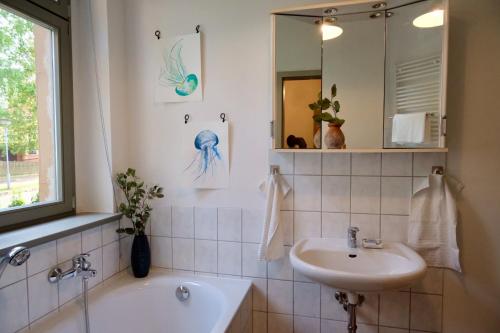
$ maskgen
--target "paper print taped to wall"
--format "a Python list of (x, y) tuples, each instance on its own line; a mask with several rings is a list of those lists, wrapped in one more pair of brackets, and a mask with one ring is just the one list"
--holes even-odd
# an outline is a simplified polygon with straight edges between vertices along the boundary
[(166, 47), (162, 50), (160, 71), (156, 88), (156, 102), (171, 102), (202, 101), (201, 55), (200, 42), (200, 33), (195, 34), (185, 35), (168, 38), (166, 38)]
[(188, 123), (185, 127), (183, 137), (183, 144), (182, 148), (185, 153), (183, 161), (183, 173), (186, 185), (192, 188), (224, 188), (228, 187), (229, 179), (229, 160), (228, 137), (228, 122), (202, 122), (200, 123)]

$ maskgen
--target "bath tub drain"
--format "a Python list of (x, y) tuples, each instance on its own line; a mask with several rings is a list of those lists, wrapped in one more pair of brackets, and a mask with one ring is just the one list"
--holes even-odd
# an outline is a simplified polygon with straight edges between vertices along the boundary
[(179, 301), (183, 302), (189, 299), (190, 295), (190, 292), (188, 288), (184, 286), (180, 285), (176, 290), (176, 296)]

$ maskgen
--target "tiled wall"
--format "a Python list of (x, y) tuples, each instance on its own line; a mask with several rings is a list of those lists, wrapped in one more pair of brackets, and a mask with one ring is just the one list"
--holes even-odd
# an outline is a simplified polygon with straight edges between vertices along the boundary
[(64, 270), (70, 268), (72, 264), (71, 260), (73, 256), (82, 253), (90, 253), (89, 260), (93, 268), (97, 270), (97, 276), (89, 280), (89, 287), (91, 288), (129, 266), (131, 238), (129, 236), (119, 239), (116, 231), (119, 221), (115, 221), (31, 248), (31, 255), (27, 263), (17, 267), (8, 265), (0, 280), (0, 333), (11, 333), (27, 327), (33, 322), (54, 311), (58, 311), (59, 307), (81, 294), (82, 290), (82, 284), (81, 279), (70, 279), (54, 284), (49, 283), (47, 278), (49, 269), (57, 265)]
[[(275, 333), (329, 333), (346, 331), (346, 314), (334, 299), (334, 290), (313, 283), (293, 270), (287, 258), (267, 264), (256, 259), (262, 226), (262, 211), (235, 207), (156, 207), (153, 213), (151, 231), (152, 265), (212, 275), (241, 277), (253, 280), (253, 331)], [(286, 228), (286, 242), (288, 251), (293, 243), (305, 237), (345, 237), (348, 225), (360, 226), (360, 237), (380, 237), (385, 240), (405, 241), (411, 193), (424, 186), (433, 165), (445, 165), (445, 155), (433, 153), (344, 154), (286, 153), (272, 155), (269, 162), (280, 165), (281, 172), (293, 189), (284, 202), (282, 215)], [(358, 312), (359, 333), (373, 332), (386, 333), (421, 332), (441, 332), (443, 273), (441, 269), (430, 269), (424, 280), (409, 290), (366, 295), (366, 300)]]

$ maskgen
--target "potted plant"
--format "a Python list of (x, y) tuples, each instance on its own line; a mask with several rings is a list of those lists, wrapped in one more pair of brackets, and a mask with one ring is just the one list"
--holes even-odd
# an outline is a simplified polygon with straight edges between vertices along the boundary
[(131, 265), (135, 277), (140, 278), (147, 276), (149, 272), (151, 261), (150, 249), (148, 239), (145, 233), (145, 229), (150, 217), (152, 210), (151, 201), (156, 198), (163, 198), (163, 188), (157, 185), (151, 186), (145, 185), (136, 174), (134, 169), (128, 168), (125, 173), (118, 173), (116, 177), (116, 181), (120, 189), (123, 191), (126, 202), (119, 204), (119, 211), (125, 216), (130, 219), (132, 223), (132, 227), (120, 228), (116, 231), (119, 233), (125, 233), (130, 235), (134, 235), (131, 254)]
[[(309, 104), (309, 108), (316, 112), (313, 116), (314, 121), (320, 123), (323, 121), (328, 122), (328, 126), (329, 128), (325, 135), (324, 140), (327, 148), (340, 149), (346, 149), (345, 137), (340, 127), (344, 124), (345, 120), (337, 117), (337, 114), (340, 110), (340, 104), (338, 100), (333, 100), (337, 92), (336, 84), (333, 84), (331, 88), (331, 98), (322, 98), (321, 93), (318, 94), (318, 99), (315, 103)], [(333, 115), (329, 112), (322, 112), (328, 109), (332, 108)]]

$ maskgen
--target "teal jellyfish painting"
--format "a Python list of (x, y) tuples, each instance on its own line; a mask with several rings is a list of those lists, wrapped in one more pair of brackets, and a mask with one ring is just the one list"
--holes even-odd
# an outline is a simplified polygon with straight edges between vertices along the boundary
[(186, 170), (192, 170), (194, 173), (194, 181), (206, 176), (214, 175), (217, 167), (218, 161), (222, 161), (222, 156), (218, 149), (219, 138), (212, 130), (201, 130), (196, 136), (194, 142), (194, 147), (197, 152), (193, 159)]
[(166, 50), (163, 56), (164, 66), (161, 70), (159, 80), (161, 85), (174, 88), (176, 94), (183, 97), (191, 95), (199, 86), (199, 81), (198, 76), (194, 73), (190, 73), (184, 64), (183, 59), (183, 45), (184, 39), (179, 39), (171, 48)]

